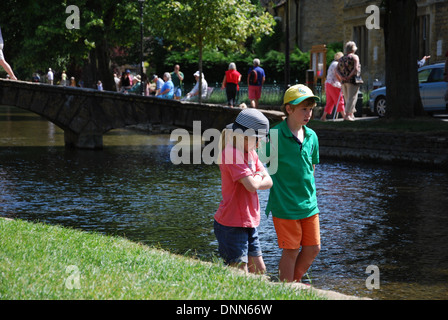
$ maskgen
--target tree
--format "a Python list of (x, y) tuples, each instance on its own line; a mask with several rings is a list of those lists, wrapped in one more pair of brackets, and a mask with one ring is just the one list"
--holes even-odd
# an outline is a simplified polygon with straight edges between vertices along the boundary
[(270, 34), (275, 23), (273, 17), (262, 10), (260, 6), (252, 4), (250, 0), (194, 0), (168, 1), (158, 1), (157, 7), (150, 12), (151, 30), (162, 38), (175, 42), (180, 42), (198, 48), (199, 54), (198, 68), (201, 74), (199, 89), (199, 102), (201, 102), (202, 66), (203, 50), (207, 47), (211, 48), (236, 49), (244, 50), (244, 41), (250, 36), (258, 38), (263, 34)]
[(80, 28), (71, 30), (66, 28), (66, 19), (70, 16), (65, 12), (70, 1), (62, 0), (2, 0), (2, 9), (0, 13), (1, 25), (7, 46), (9, 60), (14, 64), (14, 69), (19, 71), (19, 78), (23, 79), (31, 76), (32, 72), (39, 70), (45, 71), (50, 67), (59, 70), (70, 68), (74, 70), (83, 70), (83, 76), (86, 86), (91, 87), (98, 80), (102, 80), (106, 90), (114, 90), (115, 85), (113, 81), (111, 66), (112, 50), (117, 47), (130, 48), (135, 43), (140, 43), (138, 1), (120, 0), (79, 0), (75, 2), (80, 12)]
[(415, 0), (384, 0), (386, 10), (384, 27), (386, 58), (386, 69), (387, 107), (386, 117), (395, 119), (402, 118), (411, 118), (425, 114), (421, 101), (418, 79), (417, 66), (417, 34), (416, 30), (417, 22), (417, 5)]

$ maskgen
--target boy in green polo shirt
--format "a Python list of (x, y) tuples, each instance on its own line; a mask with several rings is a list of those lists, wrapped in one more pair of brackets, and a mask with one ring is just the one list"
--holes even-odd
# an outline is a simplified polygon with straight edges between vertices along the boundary
[(318, 139), (316, 133), (305, 125), (310, 121), (313, 109), (319, 100), (308, 87), (301, 85), (296, 85), (291, 87), (285, 92), (282, 110), (288, 118), (270, 130), (271, 140), (264, 149), (259, 150), (260, 161), (268, 163), (275, 163), (274, 172), (270, 172), (273, 182), (266, 210), (267, 215), (272, 212), (274, 225), (277, 233), (279, 247), (283, 249), (279, 265), (279, 276), (281, 281), (291, 282), (295, 281), (300, 282), (320, 250), (320, 233), (319, 220), (314, 173), (315, 164), (319, 163)]

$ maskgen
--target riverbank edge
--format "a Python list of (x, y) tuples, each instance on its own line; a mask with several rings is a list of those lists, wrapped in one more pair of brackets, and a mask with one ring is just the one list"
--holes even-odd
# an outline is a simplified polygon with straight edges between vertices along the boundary
[[(290, 287), (295, 292), (299, 295), (298, 291), (308, 292), (309, 296), (316, 296), (316, 300), (371, 300), (373, 299), (354, 296), (351, 296), (328, 290), (323, 290), (299, 283), (287, 284), (270, 281), (266, 276), (260, 275), (245, 274), (236, 269), (223, 266), (221, 267), (236, 276), (243, 275), (248, 278), (246, 279), (255, 278), (263, 282), (265, 282), (269, 285)], [(27, 224), (32, 224), (39, 229), (39, 234), (46, 237), (44, 238), (51, 237), (52, 241), (56, 241), (62, 245), (63, 243), (67, 243), (67, 239), (57, 239), (54, 234), (50, 234), (46, 228), (51, 227), (65, 229), (67, 229), (61, 226), (51, 226), (41, 223), (27, 222), (29, 221), (10, 219), (11, 218), (0, 217), (0, 223), (7, 223), (11, 221)], [(167, 252), (159, 249), (155, 249), (142, 244), (138, 243), (119, 237), (115, 237), (98, 234), (99, 235), (91, 235), (100, 238), (96, 241), (101, 241), (102, 238), (112, 242), (112, 246), (119, 246), (118, 241), (124, 241), (132, 245), (133, 244), (146, 247), (147, 250), (158, 252), (158, 254), (166, 256)], [(198, 264), (218, 267), (218, 263), (202, 261), (195, 259), (170, 253), (168, 253), (169, 256), (176, 257), (178, 258), (187, 264)], [(78, 234), (89, 233), (84, 231), (76, 230), (72, 231)], [(189, 297), (189, 300), (194, 300), (194, 297)], [(17, 282), (27, 282), (22, 280), (21, 280)], [(25, 257), (28, 253), (23, 253)], [(177, 286), (174, 282), (172, 286)], [(29, 299), (29, 297), (24, 297), (24, 299)], [(1, 294), (0, 296), (0, 300), (2, 300)]]
[[(324, 122), (317, 120), (311, 121), (307, 126), (315, 131), (319, 140), (319, 151), (321, 159), (330, 159), (399, 165), (412, 166), (427, 166), (448, 171), (448, 125), (435, 119), (429, 118), (399, 121), (395, 122), (365, 116), (359, 118), (354, 122)], [(139, 131), (149, 134), (169, 134), (177, 127), (164, 125), (144, 124), (125, 127), (126, 129)], [(283, 113), (275, 110), (261, 110), (270, 120), (272, 126), (284, 119)], [(436, 128), (431, 128), (432, 124)]]
[(445, 170), (448, 169), (448, 132), (397, 132), (365, 131), (350, 131), (333, 128), (329, 129), (313, 128), (318, 136), (319, 140), (319, 152), (322, 159), (328, 158), (333, 159), (397, 165), (429, 167)]

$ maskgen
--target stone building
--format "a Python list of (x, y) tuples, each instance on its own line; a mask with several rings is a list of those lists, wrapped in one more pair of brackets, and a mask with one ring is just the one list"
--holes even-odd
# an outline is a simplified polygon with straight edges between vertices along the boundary
[[(356, 42), (362, 67), (362, 73), (366, 89), (371, 89), (375, 80), (385, 83), (385, 62), (384, 33), (380, 17), (379, 21), (380, 29), (367, 29), (366, 22), (373, 12), (366, 12), (367, 6), (372, 5), (380, 7), (382, 0), (260, 0), (274, 16), (279, 16), (284, 31), (289, 20), (289, 46), (292, 51), (296, 45), (302, 51), (310, 51), (312, 46), (337, 42), (345, 43), (351, 40)], [(420, 58), (426, 55), (432, 56), (428, 63), (442, 62), (448, 49), (448, 0), (416, 0), (418, 8), (418, 54)], [(289, 19), (287, 19), (287, 12), (289, 12)]]

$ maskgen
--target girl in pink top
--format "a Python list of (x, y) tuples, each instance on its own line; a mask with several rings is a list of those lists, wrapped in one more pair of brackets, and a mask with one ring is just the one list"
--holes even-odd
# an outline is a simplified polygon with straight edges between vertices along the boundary
[(259, 241), (257, 228), (260, 222), (260, 207), (257, 190), (269, 189), (272, 185), (272, 180), (255, 152), (259, 138), (265, 137), (269, 129), (269, 121), (261, 112), (255, 109), (244, 109), (238, 116), (235, 123), (231, 125), (230, 138), (222, 151), (220, 159), (220, 167), (222, 183), (222, 200), (214, 218), (214, 230), (218, 241), (220, 254), (226, 263), (232, 266), (236, 266), (247, 272), (264, 273), (266, 269), (263, 259)]

